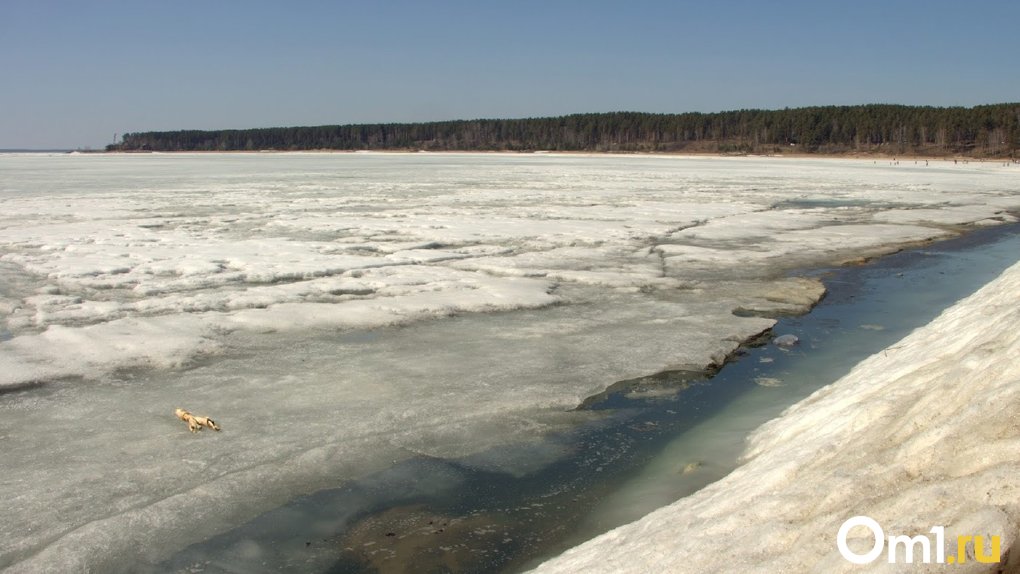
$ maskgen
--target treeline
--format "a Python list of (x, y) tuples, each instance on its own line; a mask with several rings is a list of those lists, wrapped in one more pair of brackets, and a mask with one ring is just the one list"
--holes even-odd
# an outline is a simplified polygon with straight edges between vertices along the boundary
[(776, 110), (744, 110), (713, 113), (656, 114), (630, 112), (579, 114), (550, 118), (462, 120), (421, 123), (370, 124), (204, 131), (195, 130), (127, 133), (120, 144), (109, 145), (107, 151), (365, 150), (496, 151), (701, 152), (736, 153), (781, 153), (787, 151), (815, 153), (876, 153), (1020, 157), (1020, 103), (979, 106), (946, 108), (893, 105), (831, 106)]

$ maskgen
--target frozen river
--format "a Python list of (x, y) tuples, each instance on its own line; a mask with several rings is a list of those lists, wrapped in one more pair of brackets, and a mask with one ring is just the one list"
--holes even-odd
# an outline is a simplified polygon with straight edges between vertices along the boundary
[[(1, 455), (0, 566), (16, 571), (124, 570), (158, 561), (296, 497), (388, 468), (411, 457), (464, 458), (504, 473), (525, 474), (556, 459), (555, 450), (515, 457), (483, 456), (601, 416), (573, 408), (615, 382), (673, 369), (698, 369), (719, 362), (743, 340), (773, 326), (771, 315), (805, 309), (822, 294), (817, 282), (788, 276), (791, 270), (883, 253), (903, 245), (949, 235), (966, 224), (991, 225), (1014, 220), (1020, 169), (987, 164), (724, 158), (389, 154), (118, 155), (0, 156), (0, 448)], [(224, 430), (193, 435), (172, 414), (177, 406), (214, 417)]]

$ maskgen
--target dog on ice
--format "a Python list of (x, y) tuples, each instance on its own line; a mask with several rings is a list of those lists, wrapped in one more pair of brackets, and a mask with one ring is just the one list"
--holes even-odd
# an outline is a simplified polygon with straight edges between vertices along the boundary
[(203, 427), (207, 427), (217, 431), (221, 430), (219, 426), (210, 418), (205, 416), (196, 416), (185, 410), (177, 407), (174, 414), (181, 420), (187, 423), (190, 431), (194, 433), (200, 431)]

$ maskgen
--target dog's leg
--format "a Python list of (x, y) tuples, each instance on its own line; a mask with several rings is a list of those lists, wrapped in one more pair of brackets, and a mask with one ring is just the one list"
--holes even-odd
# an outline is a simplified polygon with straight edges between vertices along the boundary
[(205, 426), (212, 429), (216, 431), (220, 431), (220, 428), (211, 418), (203, 416), (197, 416), (193, 417), (195, 422), (201, 426)]
[(188, 424), (189, 430), (194, 433), (200, 431), (203, 425), (198, 421), (196, 417), (186, 410), (179, 408), (175, 410), (175, 416)]

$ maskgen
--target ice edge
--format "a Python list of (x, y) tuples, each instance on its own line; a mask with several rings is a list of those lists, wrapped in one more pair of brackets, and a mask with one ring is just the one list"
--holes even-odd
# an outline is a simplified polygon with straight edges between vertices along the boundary
[[(1015, 456), (1020, 442), (1020, 422), (1014, 405), (1020, 404), (1020, 333), (1014, 328), (1020, 317), (1015, 295), (1020, 291), (1020, 262), (987, 285), (893, 345), (861, 362), (844, 378), (814, 393), (753, 433), (743, 464), (728, 476), (693, 495), (589, 541), (541, 565), (534, 572), (698, 572), (721, 571), (768, 572), (860, 571), (860, 567), (843, 559), (836, 548), (836, 534), (843, 521), (855, 515), (868, 515), (895, 533), (925, 534), (934, 525), (946, 526), (947, 556), (954, 554), (956, 534), (1000, 535), (1002, 563), (984, 564), (969, 561), (970, 571), (1012, 571), (1020, 565), (1020, 553), (1013, 551), (1018, 542), (1020, 463)], [(938, 571), (945, 565), (914, 563), (912, 572)], [(903, 566), (887, 563), (884, 555), (871, 565), (878, 569)]]

